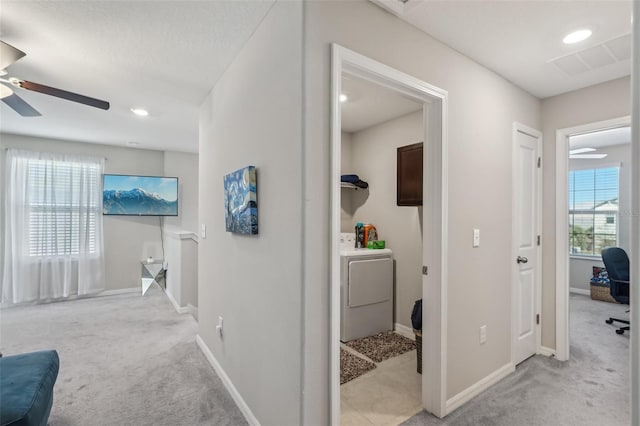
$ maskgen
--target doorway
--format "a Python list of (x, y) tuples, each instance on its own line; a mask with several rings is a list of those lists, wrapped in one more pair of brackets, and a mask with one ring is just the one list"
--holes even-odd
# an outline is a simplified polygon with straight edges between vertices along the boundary
[[(608, 134), (621, 133), (615, 129), (629, 128), (630, 124), (630, 116), (558, 130), (556, 136), (556, 176), (557, 182), (556, 205), (556, 357), (563, 362), (570, 358), (569, 343), (569, 295), (572, 281), (570, 271), (578, 271), (585, 260), (590, 263), (586, 266), (588, 270), (592, 263), (599, 261), (601, 245), (611, 243), (610, 235), (601, 235), (601, 241), (595, 242), (595, 226), (588, 232), (573, 233), (570, 238), (570, 226), (583, 227), (577, 222), (571, 222), (570, 211), (584, 216), (588, 212), (584, 209), (575, 210), (575, 199), (571, 199), (573, 203), (573, 209), (570, 203), (569, 188), (571, 167), (570, 166), (570, 156), (575, 160), (588, 158), (576, 158), (577, 156), (592, 155), (600, 148), (601, 154), (607, 154), (602, 143), (593, 141), (595, 139), (612, 141), (611, 137), (599, 138), (604, 132)], [(602, 211), (606, 229), (608, 217), (613, 217), (614, 224), (619, 221), (621, 226), (631, 219), (623, 214), (606, 214), (614, 211), (607, 207)], [(605, 168), (619, 168), (622, 164), (611, 157), (608, 162), (600, 163)], [(595, 170), (595, 167), (588, 168), (583, 162), (579, 166), (574, 162), (573, 170)], [(617, 244), (625, 245), (625, 236), (618, 240), (620, 233), (616, 230), (614, 239)], [(573, 292), (580, 293), (579, 288), (574, 278)], [(619, 189), (628, 193), (629, 197), (621, 197), (630, 199), (630, 189)], [(584, 148), (590, 148), (594, 150), (585, 153)], [(592, 242), (583, 241), (585, 237)], [(585, 287), (583, 293), (588, 294)]]
[(423, 154), (424, 173), (423, 178), (423, 198), (433, 201), (422, 209), (423, 236), (430, 236), (422, 240), (422, 262), (424, 273), (422, 277), (423, 318), (422, 365), (422, 407), (436, 416), (443, 417), (446, 413), (446, 298), (447, 278), (446, 233), (447, 183), (446, 179), (447, 161), (446, 139), (447, 119), (447, 92), (334, 43), (332, 47), (332, 83), (331, 98), (332, 112), (331, 135), (332, 168), (331, 175), (331, 337), (330, 359), (331, 385), (331, 424), (340, 424), (340, 249), (339, 240), (341, 221), (340, 213), (341, 199), (340, 177), (341, 173), (341, 106), (340, 99), (343, 76), (353, 76), (390, 89), (422, 105), (424, 127), (423, 132), (424, 147)]

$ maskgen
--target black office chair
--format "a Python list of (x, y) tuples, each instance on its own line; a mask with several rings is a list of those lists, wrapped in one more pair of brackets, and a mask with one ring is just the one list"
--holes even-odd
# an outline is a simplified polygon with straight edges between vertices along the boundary
[[(610, 295), (618, 302), (624, 304), (629, 304), (629, 300), (630, 268), (629, 259), (626, 253), (623, 249), (616, 247), (607, 247), (602, 252), (602, 259), (605, 265), (610, 281)], [(629, 320), (624, 320), (610, 317), (605, 323), (611, 324), (615, 321), (625, 324), (630, 324)], [(616, 330), (616, 334), (623, 334), (625, 330), (630, 330), (630, 326), (623, 326)]]

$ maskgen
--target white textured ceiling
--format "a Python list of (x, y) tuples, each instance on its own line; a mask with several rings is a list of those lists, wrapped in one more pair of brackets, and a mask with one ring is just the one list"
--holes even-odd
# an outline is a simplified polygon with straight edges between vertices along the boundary
[[(42, 117), (23, 118), (0, 101), (0, 131), (3, 132), (118, 145), (134, 142), (141, 148), (198, 152), (198, 107), (272, 5), (273, 1), (83, 1), (64, 2), (44, 1), (0, 1), (0, 39), (25, 52), (27, 56), (8, 67), (9, 76), (20, 78), (109, 101), (112, 109), (105, 111), (17, 88), (15, 92), (42, 113)], [(144, 118), (135, 116), (129, 111), (134, 106), (148, 109), (151, 116)]]
[[(544, 98), (629, 75), (632, 63), (625, 55), (631, 30), (631, 0), (610, 0), (588, 1), (571, 0), (559, 1), (534, 0), (524, 1), (495, 1), (479, 0), (465, 1), (407, 0), (371, 0), (375, 3), (460, 52), (501, 75), (539, 98)], [(571, 31), (586, 27), (593, 31), (592, 38), (573, 45), (562, 44), (562, 38)], [(573, 55), (582, 51), (582, 58), (576, 59)], [(602, 54), (601, 45), (611, 42), (607, 46)], [(553, 60), (565, 59), (559, 62)]]
[[(0, 39), (26, 52), (27, 56), (8, 68), (8, 75), (110, 101), (111, 110), (103, 111), (40, 94), (18, 89), (18, 94), (42, 113), (42, 117), (22, 118), (0, 101), (0, 132), (23, 134), (126, 146), (128, 142), (138, 143), (139, 148), (198, 151), (198, 106), (273, 4), (273, 0), (251, 1), (0, 1)], [(542, 98), (628, 75), (630, 71), (630, 60), (622, 60), (570, 75), (550, 61), (582, 50), (595, 47), (630, 32), (631, 1), (474, 1), (372, 0), (384, 4), (403, 19), (500, 74), (531, 93)], [(594, 35), (588, 41), (571, 47), (563, 45), (560, 40), (567, 31), (581, 26), (593, 27)], [(150, 109), (151, 117), (140, 118), (129, 113), (132, 106)], [(601, 57), (590, 55), (595, 64), (604, 63)], [(381, 103), (383, 109), (393, 111)]]
[(630, 126), (624, 126), (615, 128), (571, 136), (569, 139), (569, 143), (570, 149), (589, 148), (593, 148), (595, 149), (613, 146), (631, 144), (631, 130)]

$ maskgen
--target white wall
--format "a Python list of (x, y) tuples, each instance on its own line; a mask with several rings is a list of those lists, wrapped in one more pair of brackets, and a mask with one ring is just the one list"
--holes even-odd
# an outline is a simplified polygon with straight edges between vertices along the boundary
[(394, 322), (411, 327), (410, 315), (415, 300), (422, 298), (422, 207), (397, 206), (396, 193), (397, 171), (397, 148), (423, 141), (423, 112), (418, 111), (352, 134), (352, 163), (354, 172), (370, 184), (367, 191), (353, 191), (352, 198), (367, 194), (366, 201), (357, 204), (349, 228), (353, 229), (356, 222), (371, 223), (376, 226), (379, 238), (385, 240), (388, 248), (392, 249), (395, 263)]
[(175, 217), (166, 217), (163, 222), (167, 227), (176, 228), (196, 233), (198, 232), (198, 154), (178, 152), (170, 152), (168, 151), (164, 153), (164, 176), (179, 177), (179, 215)]
[(553, 97), (545, 99), (542, 103), (543, 139), (543, 222), (542, 243), (543, 251), (542, 326), (542, 346), (555, 349), (555, 300), (556, 290), (555, 209), (556, 185), (555, 168), (556, 130), (630, 115), (630, 78), (626, 77)]
[(199, 226), (198, 221), (198, 171), (199, 163), (198, 154), (175, 152), (164, 152), (164, 176), (174, 176), (179, 178), (179, 216), (164, 218), (164, 234), (165, 260), (169, 263), (166, 278), (166, 289), (178, 308), (197, 307), (198, 303), (197, 292), (198, 288), (197, 271), (198, 265), (197, 258)]
[[(446, 90), (449, 94), (448, 217), (448, 310), (447, 397), (452, 397), (510, 362), (511, 326), (511, 197), (512, 122), (517, 121), (534, 128), (541, 128), (540, 101), (497, 75), (368, 2), (352, 1), (348, 2), (307, 2), (305, 10), (305, 133), (304, 168), (305, 176), (304, 281), (305, 369), (304, 424), (328, 424), (329, 388), (329, 285), (330, 165), (330, 43), (335, 42)], [(472, 228), (480, 228), (482, 232), (482, 247), (472, 249)], [(479, 344), (478, 334), (480, 325), (487, 325), (489, 338), (484, 346)]]
[[(302, 374), (302, 334), (301, 301), (303, 296), (301, 246), (303, 201), (302, 196), (302, 2), (277, 2), (201, 106), (199, 156), (200, 162), (199, 221), (207, 226), (207, 238), (199, 241), (199, 335), (230, 379), (259, 423), (263, 425), (301, 425)], [(225, 232), (223, 197), (223, 176), (247, 165), (256, 165), (259, 235), (245, 236)], [(224, 338), (219, 338), (215, 328), (219, 316), (224, 317)]]
[[(362, 198), (362, 194), (366, 191), (354, 190), (349, 188), (341, 189), (341, 232), (355, 232), (354, 228), (352, 224), (354, 211), (353, 208), (353, 198)], [(352, 165), (352, 152), (351, 133), (346, 132), (342, 132), (341, 137), (341, 174), (355, 174)]]
[[(141, 267), (140, 261), (150, 256), (161, 259), (160, 221), (158, 217), (104, 216), (104, 235), (106, 278), (106, 290), (126, 289), (140, 286)], [(4, 148), (14, 148), (46, 152), (67, 153), (107, 157), (104, 173), (150, 175), (163, 175), (163, 152), (159, 151), (135, 149), (105, 145), (73, 142), (8, 134), (2, 134), (0, 140), (0, 175), (4, 178), (6, 152)], [(0, 237), (4, 232), (4, 222), (0, 216)], [(3, 191), (1, 201), (4, 207), (4, 187), (0, 181), (0, 187)], [(5, 211), (2, 207), (0, 215)]]

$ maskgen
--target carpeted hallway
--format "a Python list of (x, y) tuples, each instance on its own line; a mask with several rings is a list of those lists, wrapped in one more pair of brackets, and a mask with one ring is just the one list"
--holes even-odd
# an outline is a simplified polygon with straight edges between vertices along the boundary
[[(60, 353), (61, 367), (55, 390), (50, 426), (163, 425), (247, 425), (245, 419), (194, 342), (197, 326), (191, 315), (178, 315), (159, 288), (153, 286), (144, 297), (131, 294), (5, 309), (0, 311), (0, 351), (7, 355), (49, 348), (56, 349)], [(571, 361), (564, 363), (546, 357), (536, 356), (519, 365), (515, 373), (442, 420), (423, 412), (406, 421), (403, 425), (492, 426), (603, 426), (629, 426), (629, 335), (618, 336), (604, 321), (609, 315), (625, 318), (625, 306), (590, 300), (587, 296), (571, 295)]]
[(525, 361), (517, 367), (516, 372), (497, 384), (442, 420), (422, 412), (403, 423), (404, 426), (573, 426), (630, 426), (629, 334), (617, 335), (614, 326), (604, 323), (607, 317), (628, 318), (627, 306), (591, 300), (588, 296), (572, 294), (570, 298), (570, 345), (571, 360), (565, 363), (539, 355)]
[(160, 289), (153, 285), (144, 297), (137, 294), (101, 297), (64, 302), (4, 309), (0, 311), (0, 351), (6, 355), (45, 349), (56, 349), (60, 357), (60, 371), (54, 390), (54, 404), (49, 422), (49, 426), (166, 425), (246, 425), (245, 419), (195, 343), (197, 324), (191, 316), (178, 314)]

